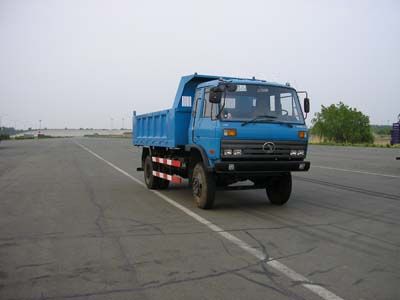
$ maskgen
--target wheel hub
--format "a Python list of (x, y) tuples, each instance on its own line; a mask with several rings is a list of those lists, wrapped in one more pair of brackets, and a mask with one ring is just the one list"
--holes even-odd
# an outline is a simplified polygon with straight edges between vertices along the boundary
[(149, 182), (151, 174), (151, 170), (149, 166), (147, 165), (145, 169), (145, 178), (146, 182)]
[(202, 186), (200, 178), (196, 177), (193, 180), (193, 192), (194, 196), (200, 197), (201, 196)]

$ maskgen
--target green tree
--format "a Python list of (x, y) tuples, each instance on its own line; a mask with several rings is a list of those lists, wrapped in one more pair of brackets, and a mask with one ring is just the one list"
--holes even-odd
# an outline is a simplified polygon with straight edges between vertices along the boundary
[(311, 132), (319, 136), (322, 140), (339, 143), (373, 143), (373, 137), (370, 126), (369, 117), (356, 109), (348, 106), (341, 102), (338, 104), (333, 104), (327, 107), (322, 105), (321, 112), (316, 113), (312, 121), (313, 126)]
[(372, 132), (378, 135), (390, 135), (391, 133), (392, 126), (386, 125), (371, 125)]

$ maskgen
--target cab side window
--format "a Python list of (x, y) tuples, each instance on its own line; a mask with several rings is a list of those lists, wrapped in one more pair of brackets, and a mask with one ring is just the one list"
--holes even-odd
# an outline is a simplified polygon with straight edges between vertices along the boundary
[(210, 118), (215, 119), (216, 117), (216, 112), (217, 108), (216, 104), (210, 103), (209, 100), (209, 89), (208, 87), (205, 91), (205, 94), (203, 108), (203, 118)]
[(202, 90), (200, 89), (196, 89), (193, 107), (192, 113), (193, 117), (195, 117), (198, 109), (199, 109), (199, 99), (201, 98), (201, 94)]

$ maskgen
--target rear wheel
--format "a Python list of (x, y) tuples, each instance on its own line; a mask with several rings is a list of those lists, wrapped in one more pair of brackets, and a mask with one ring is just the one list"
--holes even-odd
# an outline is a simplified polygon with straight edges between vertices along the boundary
[(144, 177), (146, 185), (149, 189), (155, 189), (159, 188), (160, 180), (160, 178), (153, 176), (153, 164), (150, 156), (148, 156), (145, 158), (144, 167)]
[(192, 188), (193, 194), (197, 207), (204, 209), (211, 209), (214, 203), (216, 186), (215, 181), (213, 175), (206, 172), (202, 162), (198, 162), (195, 167), (193, 171), (192, 180)]
[(273, 205), (278, 205), (280, 206), (285, 204), (289, 199), (291, 194), (292, 186), (292, 181), (291, 174), (289, 173), (285, 173), (284, 175), (271, 178), (268, 183), (267, 185), (266, 192), (268, 197), (270, 201)]
[(169, 186), (170, 181), (163, 179), (160, 178), (159, 181), (159, 186), (158, 184), (159, 189), (167, 189)]

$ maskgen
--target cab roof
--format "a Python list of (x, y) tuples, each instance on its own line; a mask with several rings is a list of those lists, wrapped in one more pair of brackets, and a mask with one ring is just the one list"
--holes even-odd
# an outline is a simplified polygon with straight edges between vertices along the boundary
[(195, 74), (184, 76), (181, 78), (174, 101), (173, 108), (188, 111), (190, 111), (191, 107), (182, 107), (181, 99), (186, 96), (193, 98), (196, 88), (200, 87), (214, 86), (218, 85), (222, 81), (228, 82), (236, 84), (254, 84), (274, 86), (281, 87), (294, 88), (286, 85), (253, 78), (241, 78), (226, 76), (220, 76), (199, 74), (195, 73)]
[(215, 86), (222, 81), (228, 82), (236, 84), (254, 84), (265, 85), (283, 87), (291, 87), (287, 85), (259, 79), (253, 78), (241, 78), (225, 76), (202, 75), (195, 75), (191, 75), (193, 76), (205, 78), (209, 78), (210, 80), (209, 81), (205, 81), (197, 86), (200, 88), (210, 86)]

